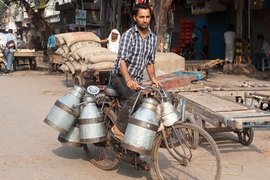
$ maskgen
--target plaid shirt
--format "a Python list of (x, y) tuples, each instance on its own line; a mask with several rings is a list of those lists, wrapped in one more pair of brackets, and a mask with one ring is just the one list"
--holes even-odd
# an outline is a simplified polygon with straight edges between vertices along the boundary
[(157, 42), (157, 37), (149, 28), (149, 33), (145, 39), (142, 38), (139, 33), (138, 30), (137, 26), (135, 25), (124, 33), (121, 38), (117, 57), (115, 66), (114, 67), (113, 73), (116, 73), (121, 74), (120, 69), (120, 60), (125, 60), (128, 70), (129, 73), (132, 79), (138, 82), (138, 84), (142, 85), (143, 79), (143, 72), (147, 65), (156, 63), (155, 62), (155, 57)]

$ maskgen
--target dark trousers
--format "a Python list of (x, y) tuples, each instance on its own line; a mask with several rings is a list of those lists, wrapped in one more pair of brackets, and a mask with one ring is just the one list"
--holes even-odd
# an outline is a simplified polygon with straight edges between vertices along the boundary
[(208, 59), (208, 55), (209, 45), (205, 45), (207, 46), (203, 46), (203, 51), (206, 57), (206, 59)]
[[(125, 102), (117, 118), (116, 125), (119, 130), (123, 133), (125, 133), (129, 118), (130, 112), (138, 96), (137, 92), (133, 90), (128, 89), (124, 78), (120, 75), (118, 74), (114, 74), (112, 75), (112, 79), (111, 81), (114, 86), (123, 97), (124, 97), (125, 101)], [(137, 109), (142, 100), (142, 96), (141, 94), (136, 104), (133, 113)]]

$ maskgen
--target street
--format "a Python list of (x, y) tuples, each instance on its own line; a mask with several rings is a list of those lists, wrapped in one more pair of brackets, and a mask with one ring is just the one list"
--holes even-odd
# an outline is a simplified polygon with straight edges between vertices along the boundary
[[(64, 179), (68, 180), (81, 179), (112, 179), (122, 180), (135, 179), (156, 179), (153, 171), (148, 172), (135, 170), (133, 166), (124, 162), (120, 163), (117, 169), (109, 171), (104, 171), (97, 168), (89, 162), (83, 148), (71, 147), (61, 144), (57, 139), (59, 133), (54, 129), (43, 122), (56, 100), (70, 91), (73, 87), (66, 87), (65, 82), (65, 75), (61, 73), (48, 74), (46, 69), (38, 67), (36, 71), (30, 71), (26, 68), (9, 74), (9, 75), (0, 74), (1, 91), (0, 96), (1, 117), (0, 136), (0, 179), (14, 180), (19, 179), (41, 179)], [(245, 146), (239, 143), (236, 134), (228, 132), (213, 134), (213, 137), (216, 141), (221, 152), (223, 165), (222, 180), (239, 180), (243, 179), (248, 180), (257, 179), (264, 180), (269, 179), (270, 173), (270, 132), (266, 129), (261, 130), (255, 130), (255, 134), (254, 139), (251, 145)], [(229, 74), (227, 77), (231, 81), (236, 80)], [(149, 157), (144, 158), (149, 162)], [(250, 82), (256, 81), (253, 78)], [(243, 76), (234, 76), (238, 78)]]

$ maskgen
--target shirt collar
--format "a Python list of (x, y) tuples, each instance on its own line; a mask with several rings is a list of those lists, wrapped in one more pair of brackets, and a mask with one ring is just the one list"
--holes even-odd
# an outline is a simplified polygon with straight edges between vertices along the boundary
[[(148, 28), (148, 32), (149, 32), (147, 36), (152, 36), (154, 33), (150, 30), (152, 29)], [(134, 29), (135, 32), (139, 33), (138, 30), (137, 24), (135, 24)]]

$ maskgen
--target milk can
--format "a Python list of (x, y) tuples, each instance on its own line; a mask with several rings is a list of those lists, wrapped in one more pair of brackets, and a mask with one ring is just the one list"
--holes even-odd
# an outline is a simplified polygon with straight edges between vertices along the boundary
[(44, 121), (47, 124), (57, 130), (64, 135), (67, 135), (74, 122), (78, 117), (80, 114), (79, 106), (74, 106), (80, 103), (82, 97), (85, 93), (85, 91), (82, 87), (78, 86), (75, 85), (70, 93), (67, 94), (63, 97), (57, 100), (47, 116)]
[(159, 103), (158, 101), (152, 98), (145, 98), (140, 108), (130, 117), (129, 122), (127, 126), (126, 131), (124, 135), (124, 139), (122, 145), (125, 148), (142, 154), (149, 155), (151, 152), (152, 147), (156, 134), (158, 127), (158, 123), (156, 117), (156, 110)]
[(163, 113), (161, 113), (164, 126), (167, 127), (172, 126), (174, 123), (175, 122), (181, 119), (181, 115), (174, 107), (170, 102), (165, 102), (161, 104), (162, 112)]
[(65, 144), (69, 146), (78, 147), (82, 147), (82, 143), (81, 145), (80, 140), (79, 125), (77, 121), (76, 121), (72, 127), (70, 129), (68, 134), (67, 135), (63, 135), (61, 132), (58, 136), (58, 141), (60, 141), (60, 142)]
[(95, 97), (92, 95), (85, 95), (84, 98), (83, 102), (85, 103), (82, 110), (79, 118), (80, 140), (81, 143), (84, 144), (94, 143), (104, 141), (106, 140), (105, 123), (102, 117), (101, 116), (100, 112), (96, 105), (95, 101)]

